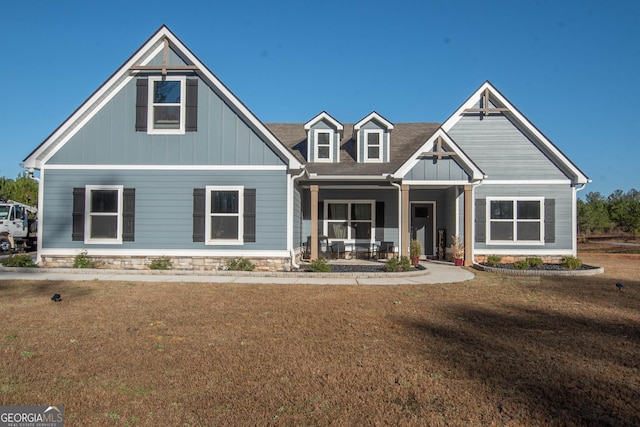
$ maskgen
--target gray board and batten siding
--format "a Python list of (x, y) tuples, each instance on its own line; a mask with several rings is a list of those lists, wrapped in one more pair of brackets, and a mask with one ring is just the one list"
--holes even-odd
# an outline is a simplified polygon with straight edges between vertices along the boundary
[(202, 79), (193, 76), (198, 82), (197, 131), (185, 133), (181, 135), (150, 135), (143, 131), (136, 131), (136, 82), (143, 77), (133, 78), (53, 155), (47, 164), (94, 165), (183, 165), (286, 165), (268, 142), (261, 138), (253, 128)]
[(414, 166), (404, 177), (405, 180), (414, 181), (470, 181), (470, 176), (459, 164), (453, 157), (444, 157), (439, 160), (435, 157), (424, 157), (417, 162)]
[(561, 169), (538, 148), (532, 140), (528, 137), (504, 115), (489, 115), (481, 118), (477, 115), (468, 115), (461, 118), (448, 133), (456, 143), (474, 162), (487, 176), (488, 180), (522, 180), (533, 179), (537, 180), (568, 179)]
[[(272, 250), (287, 250), (287, 174), (285, 170), (265, 171), (216, 171), (130, 170), (125, 173), (119, 169), (107, 170), (47, 170), (45, 183), (42, 237), (43, 248), (146, 249), (187, 249)], [(242, 245), (206, 245), (202, 242), (193, 242), (193, 196), (195, 188), (204, 188), (209, 185), (243, 186), (247, 189), (256, 189), (256, 242), (246, 242)], [(135, 240), (119, 245), (86, 244), (82, 241), (73, 241), (71, 217), (74, 189), (88, 185), (118, 185), (135, 189)]]

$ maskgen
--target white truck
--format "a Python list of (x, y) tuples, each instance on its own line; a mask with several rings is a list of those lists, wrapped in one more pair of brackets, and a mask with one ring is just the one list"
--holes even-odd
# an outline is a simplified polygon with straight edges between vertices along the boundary
[(35, 249), (37, 240), (37, 219), (28, 217), (30, 212), (33, 216), (37, 213), (37, 209), (28, 205), (10, 200), (6, 200), (0, 199), (0, 254), (5, 254), (14, 251), (20, 250)]

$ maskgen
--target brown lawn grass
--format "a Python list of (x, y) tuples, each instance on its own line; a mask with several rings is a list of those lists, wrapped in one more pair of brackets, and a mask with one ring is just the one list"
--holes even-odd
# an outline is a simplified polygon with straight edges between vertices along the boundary
[[(640, 425), (640, 255), (585, 254), (585, 262), (606, 267), (605, 275), (574, 278), (511, 277), (479, 272), (473, 281), (455, 284), (416, 286), (311, 286), (89, 282), (0, 282), (0, 405), (64, 405), (67, 425), (386, 425)], [(64, 297), (59, 304), (49, 300), (56, 291)], [(616, 281), (625, 284), (621, 292), (615, 288)]]

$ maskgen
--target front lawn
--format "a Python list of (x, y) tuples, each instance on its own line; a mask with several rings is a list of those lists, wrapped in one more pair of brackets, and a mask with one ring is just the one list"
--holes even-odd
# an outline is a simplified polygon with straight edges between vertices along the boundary
[[(412, 286), (332, 286), (139, 283), (123, 282), (0, 282), (0, 405), (64, 405), (67, 425), (599, 425), (640, 425), (640, 255), (589, 255), (582, 258), (588, 264), (606, 267), (603, 275), (584, 277), (552, 277), (502, 276), (478, 271), (474, 280), (457, 284)], [(49, 300), (55, 292), (63, 297), (59, 304)], [(625, 284), (619, 292), (616, 282)]]

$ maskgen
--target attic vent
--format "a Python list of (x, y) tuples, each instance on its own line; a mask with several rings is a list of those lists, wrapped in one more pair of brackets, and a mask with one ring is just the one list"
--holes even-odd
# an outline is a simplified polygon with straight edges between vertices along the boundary
[(483, 93), (481, 99), (480, 108), (468, 108), (463, 111), (463, 114), (473, 114), (480, 113), (481, 116), (487, 116), (491, 114), (501, 114), (510, 110), (507, 108), (500, 108), (491, 106), (490, 92), (489, 88), (486, 88)]

